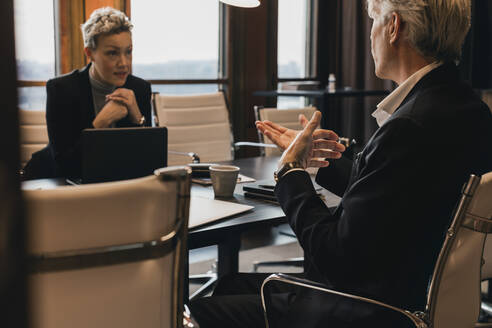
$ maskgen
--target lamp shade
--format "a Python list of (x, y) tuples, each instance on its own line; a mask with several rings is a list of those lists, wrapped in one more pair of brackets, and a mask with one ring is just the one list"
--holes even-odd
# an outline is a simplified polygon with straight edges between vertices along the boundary
[(257, 7), (260, 5), (260, 1), (258, 0), (219, 0), (219, 1), (229, 5), (234, 6), (248, 8), (252, 8)]

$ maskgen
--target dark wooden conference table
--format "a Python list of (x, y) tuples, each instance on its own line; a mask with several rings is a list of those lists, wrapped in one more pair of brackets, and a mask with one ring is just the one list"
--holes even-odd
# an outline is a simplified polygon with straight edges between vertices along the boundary
[[(233, 198), (223, 200), (254, 206), (252, 210), (205, 225), (190, 229), (188, 237), (188, 248), (193, 249), (213, 245), (218, 245), (218, 265), (217, 272), (219, 277), (238, 271), (238, 261), (241, 244), (241, 233), (247, 230), (264, 227), (266, 228), (286, 222), (284, 213), (277, 203), (245, 197), (242, 188), (243, 184), (237, 184)], [(240, 173), (246, 176), (255, 178), (257, 180), (273, 180), (273, 173), (276, 169), (279, 158), (274, 156), (265, 156), (240, 159), (219, 163), (240, 166)], [(22, 182), (22, 189), (36, 189), (40, 188), (47, 189), (66, 184), (65, 179), (42, 179)], [(192, 184), (191, 195), (213, 198), (213, 190), (211, 186)], [(338, 205), (340, 198), (326, 190), (322, 190), (324, 201), (330, 208)]]
[[(279, 205), (272, 202), (245, 197), (242, 188), (243, 184), (237, 184), (233, 198), (225, 200), (253, 206), (255, 207), (250, 211), (226, 218), (215, 223), (189, 230), (189, 237), (188, 241), (189, 249), (198, 248), (211, 245), (218, 245), (218, 277), (230, 273), (238, 272), (238, 257), (241, 240), (241, 233), (250, 229), (264, 227), (266, 228), (284, 223), (286, 222), (285, 215)], [(240, 167), (240, 173), (249, 177), (253, 177), (257, 180), (271, 180), (273, 184), (273, 173), (276, 169), (279, 158), (274, 156), (265, 156), (261, 157), (254, 157), (234, 160), (222, 163), (235, 165)], [(321, 192), (328, 207), (333, 207), (338, 205), (340, 198), (327, 190)], [(197, 185), (193, 185), (191, 193), (197, 195), (213, 196), (213, 192), (212, 187), (205, 187)]]

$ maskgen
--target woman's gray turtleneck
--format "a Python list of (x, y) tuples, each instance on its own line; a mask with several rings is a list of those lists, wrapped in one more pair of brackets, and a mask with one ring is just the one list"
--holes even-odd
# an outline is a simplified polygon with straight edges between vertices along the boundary
[(106, 96), (112, 93), (116, 88), (115, 86), (104, 83), (95, 79), (92, 70), (89, 70), (89, 78), (92, 91), (95, 113), (96, 117), (106, 103)]

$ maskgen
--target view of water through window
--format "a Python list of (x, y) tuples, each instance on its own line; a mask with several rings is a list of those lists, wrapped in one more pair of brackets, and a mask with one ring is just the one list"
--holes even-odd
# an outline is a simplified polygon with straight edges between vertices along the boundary
[(308, 25), (307, 24), (307, 0), (278, 0), (278, 74), (279, 78), (301, 78), (308, 77), (305, 69), (306, 57), (306, 37)]
[[(219, 0), (182, 0), (178, 1), (164, 0), (131, 0), (134, 51), (133, 56), (133, 74), (145, 79), (219, 79), (219, 74)], [(55, 44), (53, 0), (14, 0), (18, 80), (45, 81), (55, 76)], [(278, 51), (278, 70), (280, 78), (306, 78), (305, 64), (306, 60), (307, 0), (279, 0)], [(46, 98), (45, 87), (19, 87), (19, 108), (28, 109), (44, 109)], [(218, 90), (219, 84), (179, 84), (177, 85), (152, 85), (153, 90), (165, 93), (193, 93), (212, 92)], [(292, 105), (299, 104), (298, 99), (279, 99), (284, 102), (290, 101)]]
[[(219, 0), (186, 0), (174, 1), (152, 0), (131, 0), (134, 50), (133, 57), (133, 74), (146, 79), (219, 79)], [(204, 93), (218, 90), (218, 85), (194, 84), (196, 85), (153, 85), (151, 89), (164, 93)]]
[[(308, 0), (278, 0), (278, 59), (278, 78), (304, 78), (309, 76), (306, 70), (306, 46), (306, 35), (308, 31), (307, 10)], [(306, 98), (302, 97), (277, 97), (277, 108), (297, 108), (306, 106)]]
[[(14, 14), (16, 41), (16, 55), (18, 80), (29, 80), (40, 81), (47, 80), (55, 76), (55, 52), (54, 21), (53, 0), (14, 0)], [(46, 96), (44, 87), (23, 87), (18, 89), (19, 94), (19, 108), (44, 110), (45, 106)]]

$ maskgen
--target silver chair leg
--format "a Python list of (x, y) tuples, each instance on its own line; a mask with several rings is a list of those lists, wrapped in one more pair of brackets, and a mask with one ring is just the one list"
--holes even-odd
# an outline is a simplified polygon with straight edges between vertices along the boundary
[(195, 274), (189, 276), (189, 283), (193, 282), (203, 284), (199, 289), (189, 296), (189, 300), (203, 296), (212, 291), (218, 279), (217, 270), (217, 260), (215, 260), (210, 271), (202, 274)]
[(210, 292), (214, 287), (218, 279), (217, 274), (215, 273), (210, 275), (209, 279), (196, 291), (191, 295), (190, 295), (189, 299), (192, 300), (203, 296)]

